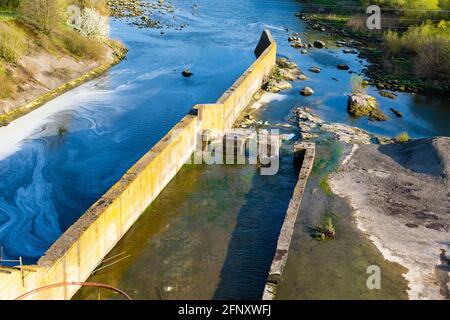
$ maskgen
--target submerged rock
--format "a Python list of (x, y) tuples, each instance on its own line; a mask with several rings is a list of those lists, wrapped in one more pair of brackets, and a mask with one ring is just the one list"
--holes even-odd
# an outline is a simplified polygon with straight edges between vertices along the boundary
[(314, 41), (313, 45), (315, 48), (319, 48), (320, 49), (325, 47), (326, 46), (325, 42), (320, 40), (315, 40), (317, 41)]
[(384, 90), (380, 90), (379, 93), (382, 96), (390, 99), (394, 99), (398, 96), (394, 93), (389, 91)]
[(338, 70), (348, 70), (351, 68), (346, 64), (338, 64), (337, 67)]
[(355, 94), (349, 95), (348, 100), (348, 104), (347, 109), (349, 114), (356, 117), (368, 116), (370, 120), (385, 121), (389, 118), (378, 108), (378, 104), (375, 98), (369, 95), (361, 93), (357, 93)]
[(182, 76), (185, 77), (190, 77), (194, 75), (189, 69), (186, 69), (182, 71)]
[(393, 112), (396, 116), (400, 118), (403, 117), (403, 114), (399, 111), (393, 108), (390, 108), (391, 112)]
[(308, 87), (304, 87), (300, 92), (301, 95), (306, 96), (310, 96), (314, 94), (314, 92), (312, 88)]

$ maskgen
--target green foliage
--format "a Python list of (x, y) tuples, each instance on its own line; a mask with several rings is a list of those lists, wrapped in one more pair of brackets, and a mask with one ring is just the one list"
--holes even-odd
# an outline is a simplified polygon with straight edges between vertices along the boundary
[(362, 94), (366, 93), (367, 87), (367, 85), (364, 85), (367, 83), (362, 76), (358, 75), (352, 75), (351, 80), (352, 88), (352, 92), (355, 94), (362, 93)]
[(385, 39), (387, 51), (390, 55), (409, 54), (414, 56), (414, 68), (416, 75), (422, 78), (432, 80), (436, 79), (443, 80), (450, 80), (450, 24), (444, 20), (434, 25), (430, 20), (418, 26), (412, 26), (402, 35), (392, 31), (386, 32)]
[(320, 181), (320, 187), (324, 193), (328, 196), (332, 196), (333, 194), (333, 193), (330, 186), (329, 185), (328, 181), (329, 175), (327, 175), (323, 177), (322, 178)]
[(12, 63), (16, 62), (26, 51), (26, 42), (25, 37), (23, 33), (20, 29), (15, 27), (13, 24), (5, 23), (0, 23), (0, 57), (7, 62)]
[(65, 24), (67, 5), (66, 0), (22, 0), (19, 9), (19, 16), (22, 20), (38, 29), (40, 31), (45, 34), (49, 34)]
[(403, 132), (399, 134), (396, 138), (397, 141), (401, 143), (403, 143), (409, 141), (409, 136), (407, 132)]
[(98, 42), (92, 39), (85, 38), (76, 31), (68, 30), (62, 34), (60, 38), (65, 49), (66, 49), (73, 55), (77, 58), (89, 60), (100, 61), (104, 59), (105, 51), (103, 46)]
[(334, 224), (332, 217), (328, 215), (328, 216), (324, 218), (322, 224), (318, 225), (313, 228), (312, 229), (314, 238), (320, 241), (328, 240), (333, 239), (335, 238), (336, 232)]
[(0, 0), (0, 10), (15, 10), (18, 8), (20, 1), (18, 0)]
[(10, 98), (14, 93), (14, 85), (7, 73), (5, 69), (0, 65), (0, 99)]

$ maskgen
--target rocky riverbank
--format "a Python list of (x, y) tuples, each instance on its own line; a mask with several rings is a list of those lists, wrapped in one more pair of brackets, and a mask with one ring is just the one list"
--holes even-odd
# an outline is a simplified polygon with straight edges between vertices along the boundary
[(409, 270), (404, 276), (409, 282), (408, 294), (411, 299), (450, 299), (450, 266), (449, 262), (450, 250), (450, 217), (448, 213), (450, 188), (449, 184), (450, 162), (450, 138), (437, 138), (411, 141), (403, 144), (377, 145), (355, 145), (351, 151), (344, 155), (344, 159), (337, 172), (331, 175), (329, 183), (334, 193), (346, 198), (355, 210), (355, 216), (358, 228), (367, 234), (387, 260), (400, 263)]
[[(341, 47), (344, 53), (353, 54), (357, 54), (359, 58), (368, 60), (371, 64), (364, 69), (364, 73), (369, 79), (369, 83), (376, 86), (380, 90), (386, 90), (415, 93), (431, 93), (448, 94), (450, 91), (450, 84), (446, 82), (422, 80), (411, 74), (408, 57), (402, 57), (398, 58), (394, 61), (388, 61), (382, 49), (383, 44), (382, 33), (370, 33), (352, 29), (342, 22), (330, 21), (323, 15), (310, 12), (306, 9), (296, 15), (307, 24), (309, 30), (316, 32), (323, 33), (336, 38), (334, 45)], [(324, 47), (330, 45), (326, 43)]]

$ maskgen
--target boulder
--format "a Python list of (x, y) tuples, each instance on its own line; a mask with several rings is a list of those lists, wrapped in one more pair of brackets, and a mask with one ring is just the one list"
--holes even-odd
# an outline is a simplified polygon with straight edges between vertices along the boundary
[(265, 88), (264, 86), (265, 91), (273, 93), (279, 93), (280, 91), (287, 90), (291, 89), (292, 87), (291, 83), (288, 83), (290, 82), (284, 80), (280, 81), (277, 81), (272, 79), (266, 84)]
[(308, 77), (306, 75), (302, 74), (298, 76), (298, 80), (300, 80), (304, 81), (308, 79)]
[(355, 94), (349, 95), (348, 100), (348, 104), (347, 109), (349, 114), (356, 117), (368, 116), (370, 120), (382, 121), (386, 121), (388, 119), (386, 115), (378, 108), (377, 102), (375, 98), (369, 95), (361, 93), (357, 93)]
[(314, 94), (314, 92), (312, 88), (308, 87), (304, 87), (300, 92), (301, 95), (306, 96), (310, 96)]
[(293, 62), (289, 61), (285, 58), (278, 58), (276, 62), (279, 67), (285, 69), (293, 69), (297, 68), (297, 64)]
[(320, 49), (325, 47), (326, 46), (325, 42), (320, 40), (315, 40), (313, 44), (315, 48), (319, 48)]
[(301, 49), (301, 54), (306, 54), (309, 52), (305, 49), (303, 49), (302, 51)]
[(303, 44), (299, 41), (294, 41), (290, 42), (291, 47), (296, 48), (302, 48), (303, 46)]

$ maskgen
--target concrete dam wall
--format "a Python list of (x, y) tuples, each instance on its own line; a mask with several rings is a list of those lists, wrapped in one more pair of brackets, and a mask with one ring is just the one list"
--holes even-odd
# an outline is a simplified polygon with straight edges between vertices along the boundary
[[(219, 135), (230, 129), (237, 118), (250, 101), (253, 95), (267, 79), (276, 61), (276, 45), (269, 31), (264, 30), (255, 52), (257, 59), (227, 91), (218, 99), (217, 103), (196, 105), (191, 113), (187, 115), (161, 140), (124, 174), (122, 178), (81, 216), (49, 249), (36, 265), (19, 267), (0, 267), (0, 299), (14, 299), (25, 293), (38, 288), (63, 282), (84, 282), (103, 259), (188, 160), (194, 151), (202, 132), (207, 130)], [(38, 292), (27, 297), (31, 299), (70, 299), (78, 289), (78, 286), (63, 286)]]

